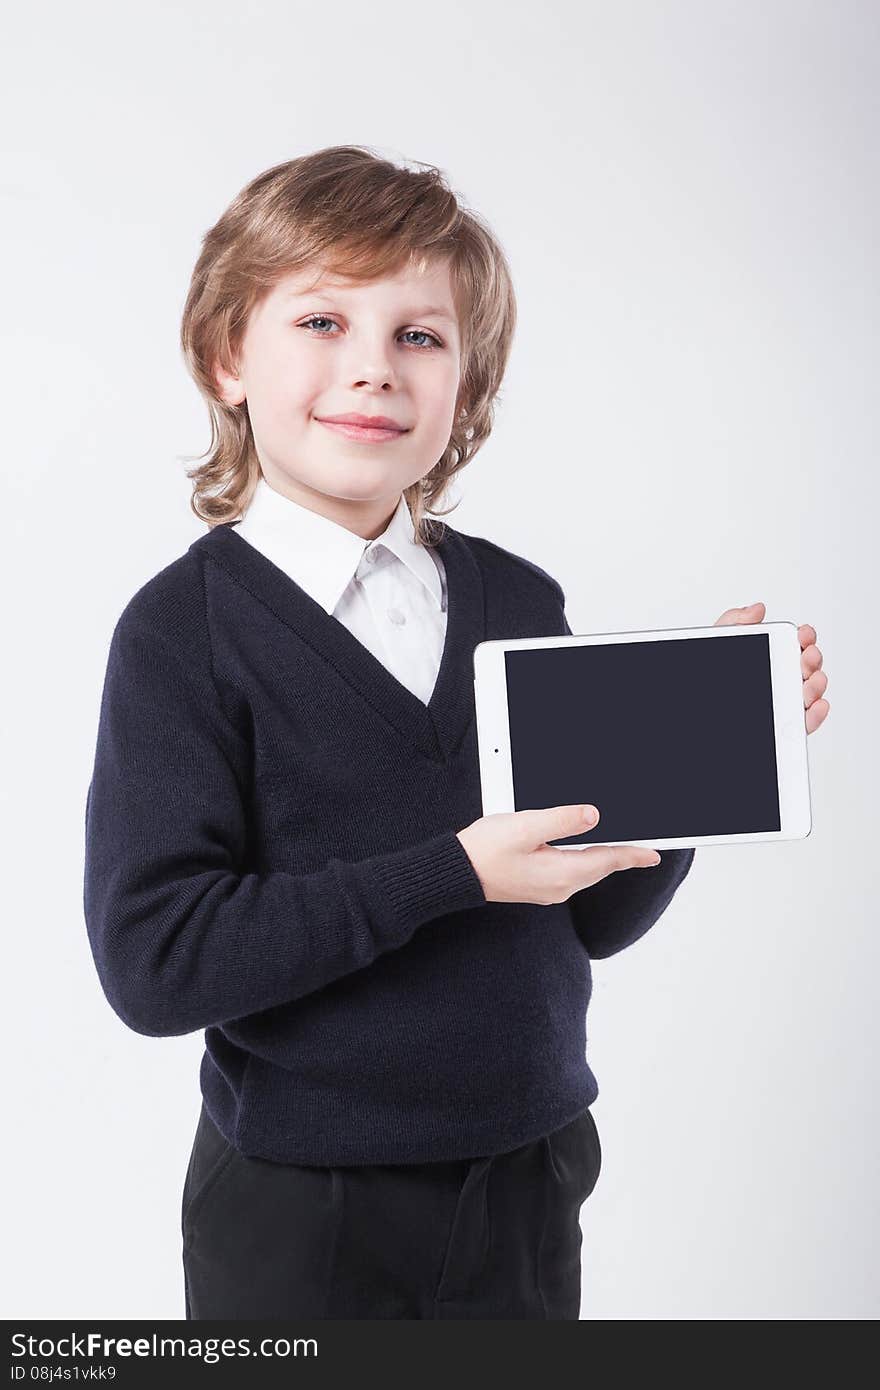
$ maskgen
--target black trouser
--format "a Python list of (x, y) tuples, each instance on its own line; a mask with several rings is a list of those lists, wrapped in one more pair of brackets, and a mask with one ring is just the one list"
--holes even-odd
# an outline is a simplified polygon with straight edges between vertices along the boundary
[(598, 1131), (589, 1109), (550, 1135), (500, 1155), (431, 1163), (322, 1167), (280, 1163), (243, 1155), (219, 1133), (202, 1105), (184, 1188), (181, 1214), (187, 1319), (398, 1319), (421, 1318), (579, 1319), (581, 1282), (579, 1209), (595, 1186), (602, 1165)]

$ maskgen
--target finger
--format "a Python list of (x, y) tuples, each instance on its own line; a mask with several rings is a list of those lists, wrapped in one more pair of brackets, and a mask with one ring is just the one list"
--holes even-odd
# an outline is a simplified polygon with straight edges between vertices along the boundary
[(823, 695), (828, 685), (827, 675), (821, 671), (817, 671), (808, 679), (804, 681), (803, 688), (805, 708), (810, 708), (819, 696)]
[(745, 607), (728, 609), (713, 625), (736, 625), (762, 622), (766, 610), (763, 602), (758, 602)]
[(802, 674), (805, 679), (810, 675), (821, 668), (823, 663), (823, 658), (820, 649), (814, 645), (809, 645), (801, 652), (801, 666)]
[(615, 872), (658, 865), (662, 861), (658, 852), (647, 847), (621, 844), (620, 845), (594, 846), (569, 857), (575, 858), (575, 863), (572, 867), (572, 876), (575, 881), (575, 888), (596, 882), (598, 877), (603, 877)]
[(806, 712), (805, 717), (806, 728), (808, 734), (815, 732), (818, 727), (823, 723), (830, 711), (830, 704), (827, 700), (821, 699), (815, 702)]
[(548, 866), (546, 871), (557, 887), (562, 884), (565, 892), (569, 894), (585, 886), (591, 885), (612, 872), (657, 865), (663, 860), (658, 852), (649, 848), (627, 844), (602, 846), (591, 846), (574, 852), (544, 844), (536, 853), (537, 857)]
[(551, 840), (564, 838), (586, 832), (598, 823), (599, 813), (594, 805), (575, 804), (546, 808), (521, 810), (515, 813), (517, 825), (522, 844), (529, 847), (537, 847)]

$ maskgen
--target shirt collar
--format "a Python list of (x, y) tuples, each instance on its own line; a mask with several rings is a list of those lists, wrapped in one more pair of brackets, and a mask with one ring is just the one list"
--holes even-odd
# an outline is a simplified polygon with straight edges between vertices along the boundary
[(331, 615), (368, 550), (375, 548), (379, 556), (386, 550), (397, 557), (428, 589), (438, 607), (442, 609), (442, 584), (436, 563), (425, 547), (415, 541), (412, 517), (403, 493), (384, 532), (373, 540), (366, 540), (345, 527), (285, 496), (271, 487), (261, 474), (244, 518), (236, 527), (237, 532), (253, 544), (306, 591)]

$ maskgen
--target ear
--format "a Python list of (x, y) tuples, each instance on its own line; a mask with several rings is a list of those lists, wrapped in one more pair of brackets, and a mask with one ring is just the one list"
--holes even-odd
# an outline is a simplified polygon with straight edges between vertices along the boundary
[(214, 368), (214, 378), (220, 398), (225, 404), (232, 406), (240, 405), (246, 397), (244, 385), (239, 375), (228, 372), (218, 362)]

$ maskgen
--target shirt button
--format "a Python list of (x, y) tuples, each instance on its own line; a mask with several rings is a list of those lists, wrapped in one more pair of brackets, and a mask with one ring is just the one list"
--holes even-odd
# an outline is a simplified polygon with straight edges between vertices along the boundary
[(390, 621), (396, 625), (402, 625), (406, 623), (406, 619), (405, 614), (395, 607), (388, 610), (388, 617)]
[(368, 548), (366, 551), (366, 560), (371, 564), (376, 562), (377, 556), (377, 550), (374, 548)]

